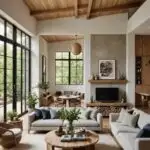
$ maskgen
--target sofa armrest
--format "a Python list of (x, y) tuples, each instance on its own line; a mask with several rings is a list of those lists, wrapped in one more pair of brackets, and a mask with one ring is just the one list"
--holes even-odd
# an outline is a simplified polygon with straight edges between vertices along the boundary
[(35, 121), (35, 112), (32, 112), (28, 114), (28, 129), (29, 131), (32, 123), (33, 122)]
[(103, 121), (102, 123), (103, 118), (101, 113), (97, 113), (97, 119), (96, 117), (98, 124), (100, 125), (101, 131), (103, 127)]
[(135, 143), (135, 150), (149, 150), (150, 148), (150, 138), (136, 138)]
[(119, 113), (110, 113), (109, 116), (109, 123), (112, 122), (118, 121), (117, 120), (119, 116)]

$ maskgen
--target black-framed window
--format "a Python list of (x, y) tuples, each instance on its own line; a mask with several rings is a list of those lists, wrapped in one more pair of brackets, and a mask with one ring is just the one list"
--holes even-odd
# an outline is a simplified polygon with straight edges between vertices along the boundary
[(83, 83), (83, 54), (81, 53), (78, 55), (74, 55), (70, 52), (56, 52), (55, 63), (56, 72), (55, 73), (55, 81), (56, 85), (82, 85)]
[(23, 114), (26, 110), (26, 101), (29, 94), (31, 90), (31, 63), (30, 65), (31, 59), (31, 37), (11, 23), (2, 17), (0, 15), (0, 120), (7, 120), (7, 113), (12, 110), (17, 112), (19, 115)]

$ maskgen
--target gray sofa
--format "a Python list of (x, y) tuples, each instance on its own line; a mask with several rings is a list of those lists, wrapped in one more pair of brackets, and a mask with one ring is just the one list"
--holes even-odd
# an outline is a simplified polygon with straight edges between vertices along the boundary
[(150, 123), (150, 115), (142, 111), (135, 108), (134, 109), (135, 112), (140, 114), (137, 125), (137, 127), (135, 128), (128, 126), (123, 125), (120, 123), (116, 122), (119, 116), (119, 113), (111, 113), (109, 119), (110, 128), (112, 133), (115, 137), (120, 145), (121, 145), (124, 150), (150, 150), (150, 138), (136, 138), (136, 137), (139, 132), (146, 124)]
[[(58, 127), (63, 125), (65, 127), (66, 125), (66, 121), (64, 121), (64, 124), (62, 120), (58, 118), (56, 119), (40, 119), (36, 120), (35, 117), (35, 112), (32, 112), (28, 114), (28, 131), (32, 130), (35, 131), (45, 131), (54, 130), (58, 128)], [(76, 128), (82, 127), (87, 129), (97, 131), (101, 131), (102, 129), (102, 115), (99, 113), (97, 113), (96, 120), (88, 119), (79, 119), (78, 121), (74, 121), (73, 124), (75, 127)], [(87, 109), (85, 108), (81, 108), (80, 106), (79, 110), (80, 109), (82, 113)], [(61, 108), (52, 107), (54, 108), (50, 107), (58, 111)], [(70, 107), (68, 108), (66, 109), (73, 109)], [(45, 109), (47, 109), (46, 107)]]

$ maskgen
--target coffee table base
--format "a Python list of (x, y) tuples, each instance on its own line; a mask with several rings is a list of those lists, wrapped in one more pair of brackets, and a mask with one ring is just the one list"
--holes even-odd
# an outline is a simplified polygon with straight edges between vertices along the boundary
[[(87, 146), (79, 148), (62, 148), (62, 150), (95, 150), (95, 145), (89, 145), (91, 146)], [(55, 147), (51, 145), (47, 144), (47, 150), (55, 150)]]

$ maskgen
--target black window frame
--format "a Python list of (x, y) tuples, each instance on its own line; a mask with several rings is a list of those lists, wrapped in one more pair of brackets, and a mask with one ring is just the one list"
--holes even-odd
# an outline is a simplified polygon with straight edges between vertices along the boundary
[[(7, 58), (10, 56), (7, 56), (7, 43), (10, 44), (12, 44), (12, 63), (12, 85), (13, 83), (12, 91), (13, 95), (12, 110), (16, 111), (18, 109), (17, 107), (17, 70), (17, 48), (19, 47), (21, 51), (21, 74), (22, 72), (22, 53), (23, 49), (26, 51), (28, 51), (28, 61), (29, 65), (28, 72), (28, 94), (32, 93), (31, 92), (31, 37), (26, 33), (13, 24), (2, 16), (0, 14), (0, 20), (1, 18), (4, 22), (4, 36), (2, 35), (0, 35), (0, 41), (4, 42), (4, 52), (3, 56), (4, 60), (3, 75), (4, 80), (3, 84), (4, 90), (3, 88), (4, 96), (4, 105), (3, 103), (4, 111), (3, 113), (4, 117), (4, 121), (7, 121), (7, 69)], [(13, 28), (12, 39), (9, 39), (7, 36), (7, 24), (10, 24)], [(24, 36), (27, 37), (28, 37), (29, 42), (27, 48), (26, 38), (25, 39), (25, 45), (22, 44), (22, 34), (26, 35)], [(26, 98), (25, 101), (25, 109), (24, 113), (22, 107), (22, 100), (23, 102), (22, 95), (21, 96), (21, 108), (18, 108), (21, 109), (21, 113), (20, 116), (27, 112), (26, 107)], [(21, 32), (21, 43), (18, 43), (17, 40), (17, 30)], [(21, 80), (21, 95), (23, 91), (22, 82), (22, 78)], [(25, 63), (26, 65), (26, 62)]]
[[(75, 62), (82, 61), (82, 70), (83, 70), (84, 70), (83, 57), (83, 52), (82, 55), (82, 59), (78, 58), (74, 59), (75, 58), (71, 58), (71, 52), (65, 51), (61, 52), (63, 51), (57, 51), (55, 54), (55, 85), (83, 85), (83, 82), (84, 82), (83, 79), (84, 74), (83, 71), (82, 71), (82, 83), (77, 84), (76, 82), (76, 84), (72, 84), (71, 81), (71, 76), (72, 78), (71, 73), (71, 61), (77, 61)], [(57, 76), (56, 73), (56, 62), (58, 61), (62, 61), (63, 64), (63, 61), (67, 61), (68, 63), (68, 84), (62, 84), (64, 83), (60, 84), (57, 84), (56, 81)], [(59, 52), (57, 53), (61, 53), (65, 52), (63, 53), (67, 52), (69, 57), (67, 58), (69, 59), (62, 58), (60, 59), (56, 58), (56, 53)], [(60, 77), (63, 78), (63, 77), (64, 76)], [(76, 68), (77, 70), (77, 65)], [(77, 73), (76, 76), (77, 78)]]

